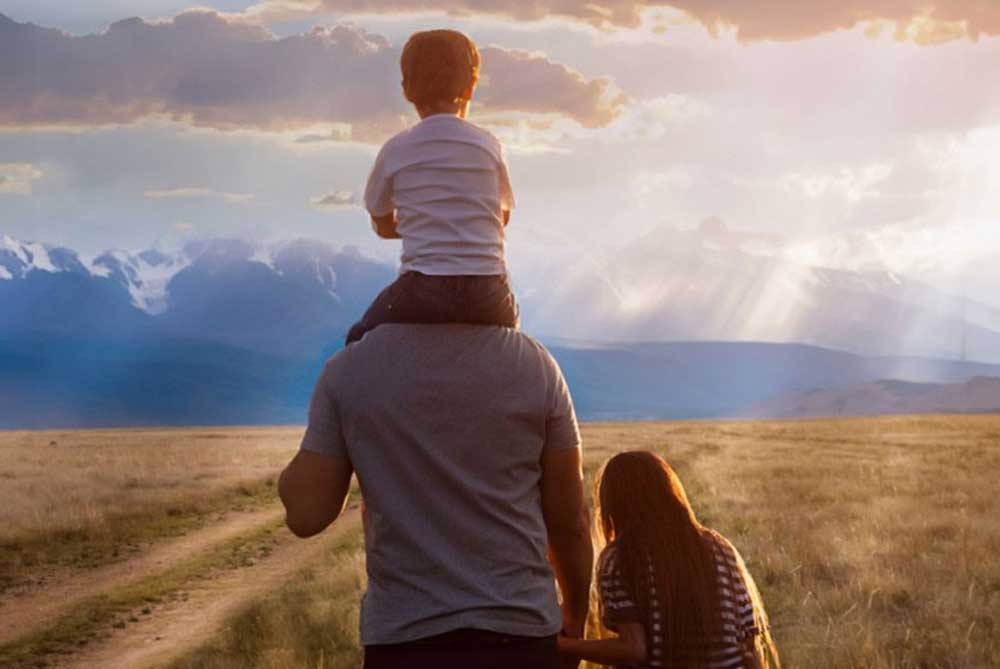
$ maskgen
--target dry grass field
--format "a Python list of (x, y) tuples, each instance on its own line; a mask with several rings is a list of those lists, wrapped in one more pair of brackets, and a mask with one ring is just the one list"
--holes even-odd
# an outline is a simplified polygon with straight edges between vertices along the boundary
[(286, 429), (192, 430), (122, 430), (67, 432), (0, 432), (0, 539), (0, 594), (20, 583), (37, 568), (58, 565), (76, 568), (97, 566), (136, 549), (142, 542), (188, 530), (210, 519), (210, 513), (272, 503), (275, 474), (295, 450), (293, 433)]
[[(349, 667), (357, 665), (356, 605), (365, 579), (356, 511), (352, 511), (325, 535), (303, 543), (283, 530), (272, 486), (277, 472), (294, 451), (301, 429), (170, 430), (0, 434), (0, 666), (161, 666), (201, 668), (270, 667)], [(1000, 417), (980, 416), (784, 422), (720, 422), (591, 424), (584, 427), (588, 472), (618, 450), (642, 448), (660, 451), (678, 470), (703, 521), (727, 535), (742, 551), (765, 597), (785, 667), (1000, 667), (1000, 506), (996, 494), (1000, 465)]]

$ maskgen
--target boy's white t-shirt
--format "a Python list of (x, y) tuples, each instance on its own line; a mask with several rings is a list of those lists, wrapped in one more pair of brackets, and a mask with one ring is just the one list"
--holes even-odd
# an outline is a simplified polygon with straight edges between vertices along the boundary
[(513, 209), (514, 200), (502, 144), (488, 131), (452, 114), (434, 114), (388, 140), (379, 152), (367, 184), (364, 200), (367, 209), (374, 218), (396, 212), (399, 234), (402, 238), (401, 272), (414, 271), (431, 275), (506, 275), (504, 226), (501, 211)]

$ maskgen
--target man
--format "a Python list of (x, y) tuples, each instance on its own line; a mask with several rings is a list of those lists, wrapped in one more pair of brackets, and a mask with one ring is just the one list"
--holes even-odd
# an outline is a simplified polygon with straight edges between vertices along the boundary
[[(279, 489), (291, 531), (303, 538), (317, 534), (334, 521), (344, 507), (352, 474), (356, 472), (362, 492), (368, 586), (362, 602), (361, 629), (366, 669), (406, 667), (550, 669), (559, 665), (554, 635), (582, 636), (587, 612), (593, 557), (583, 487), (579, 434), (570, 395), (558, 366), (542, 346), (517, 330), (495, 326), (387, 324), (373, 330), (329, 360), (315, 388), (302, 448), (282, 474)], [(554, 580), (559, 582), (563, 609), (558, 604)]]

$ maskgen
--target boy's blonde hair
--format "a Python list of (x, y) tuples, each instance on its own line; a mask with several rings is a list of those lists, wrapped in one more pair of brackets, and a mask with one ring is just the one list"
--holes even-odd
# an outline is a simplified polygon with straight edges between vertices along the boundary
[(459, 31), (439, 29), (414, 33), (403, 47), (400, 63), (404, 93), (409, 101), (418, 107), (433, 108), (443, 105), (461, 105), (467, 101), (465, 94), (478, 80), (480, 65), (480, 54), (474, 42), (467, 36)]

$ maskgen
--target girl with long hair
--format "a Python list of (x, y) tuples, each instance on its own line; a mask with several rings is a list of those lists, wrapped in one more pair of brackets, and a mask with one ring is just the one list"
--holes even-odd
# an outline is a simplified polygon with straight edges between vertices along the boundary
[(620, 453), (606, 462), (595, 483), (595, 513), (600, 536), (606, 544), (599, 559), (597, 584), (602, 625), (618, 636), (587, 641), (560, 636), (559, 650), (567, 656), (600, 664), (634, 668), (781, 669), (760, 595), (739, 553), (726, 538), (698, 522), (678, 477), (664, 459), (645, 450)]

